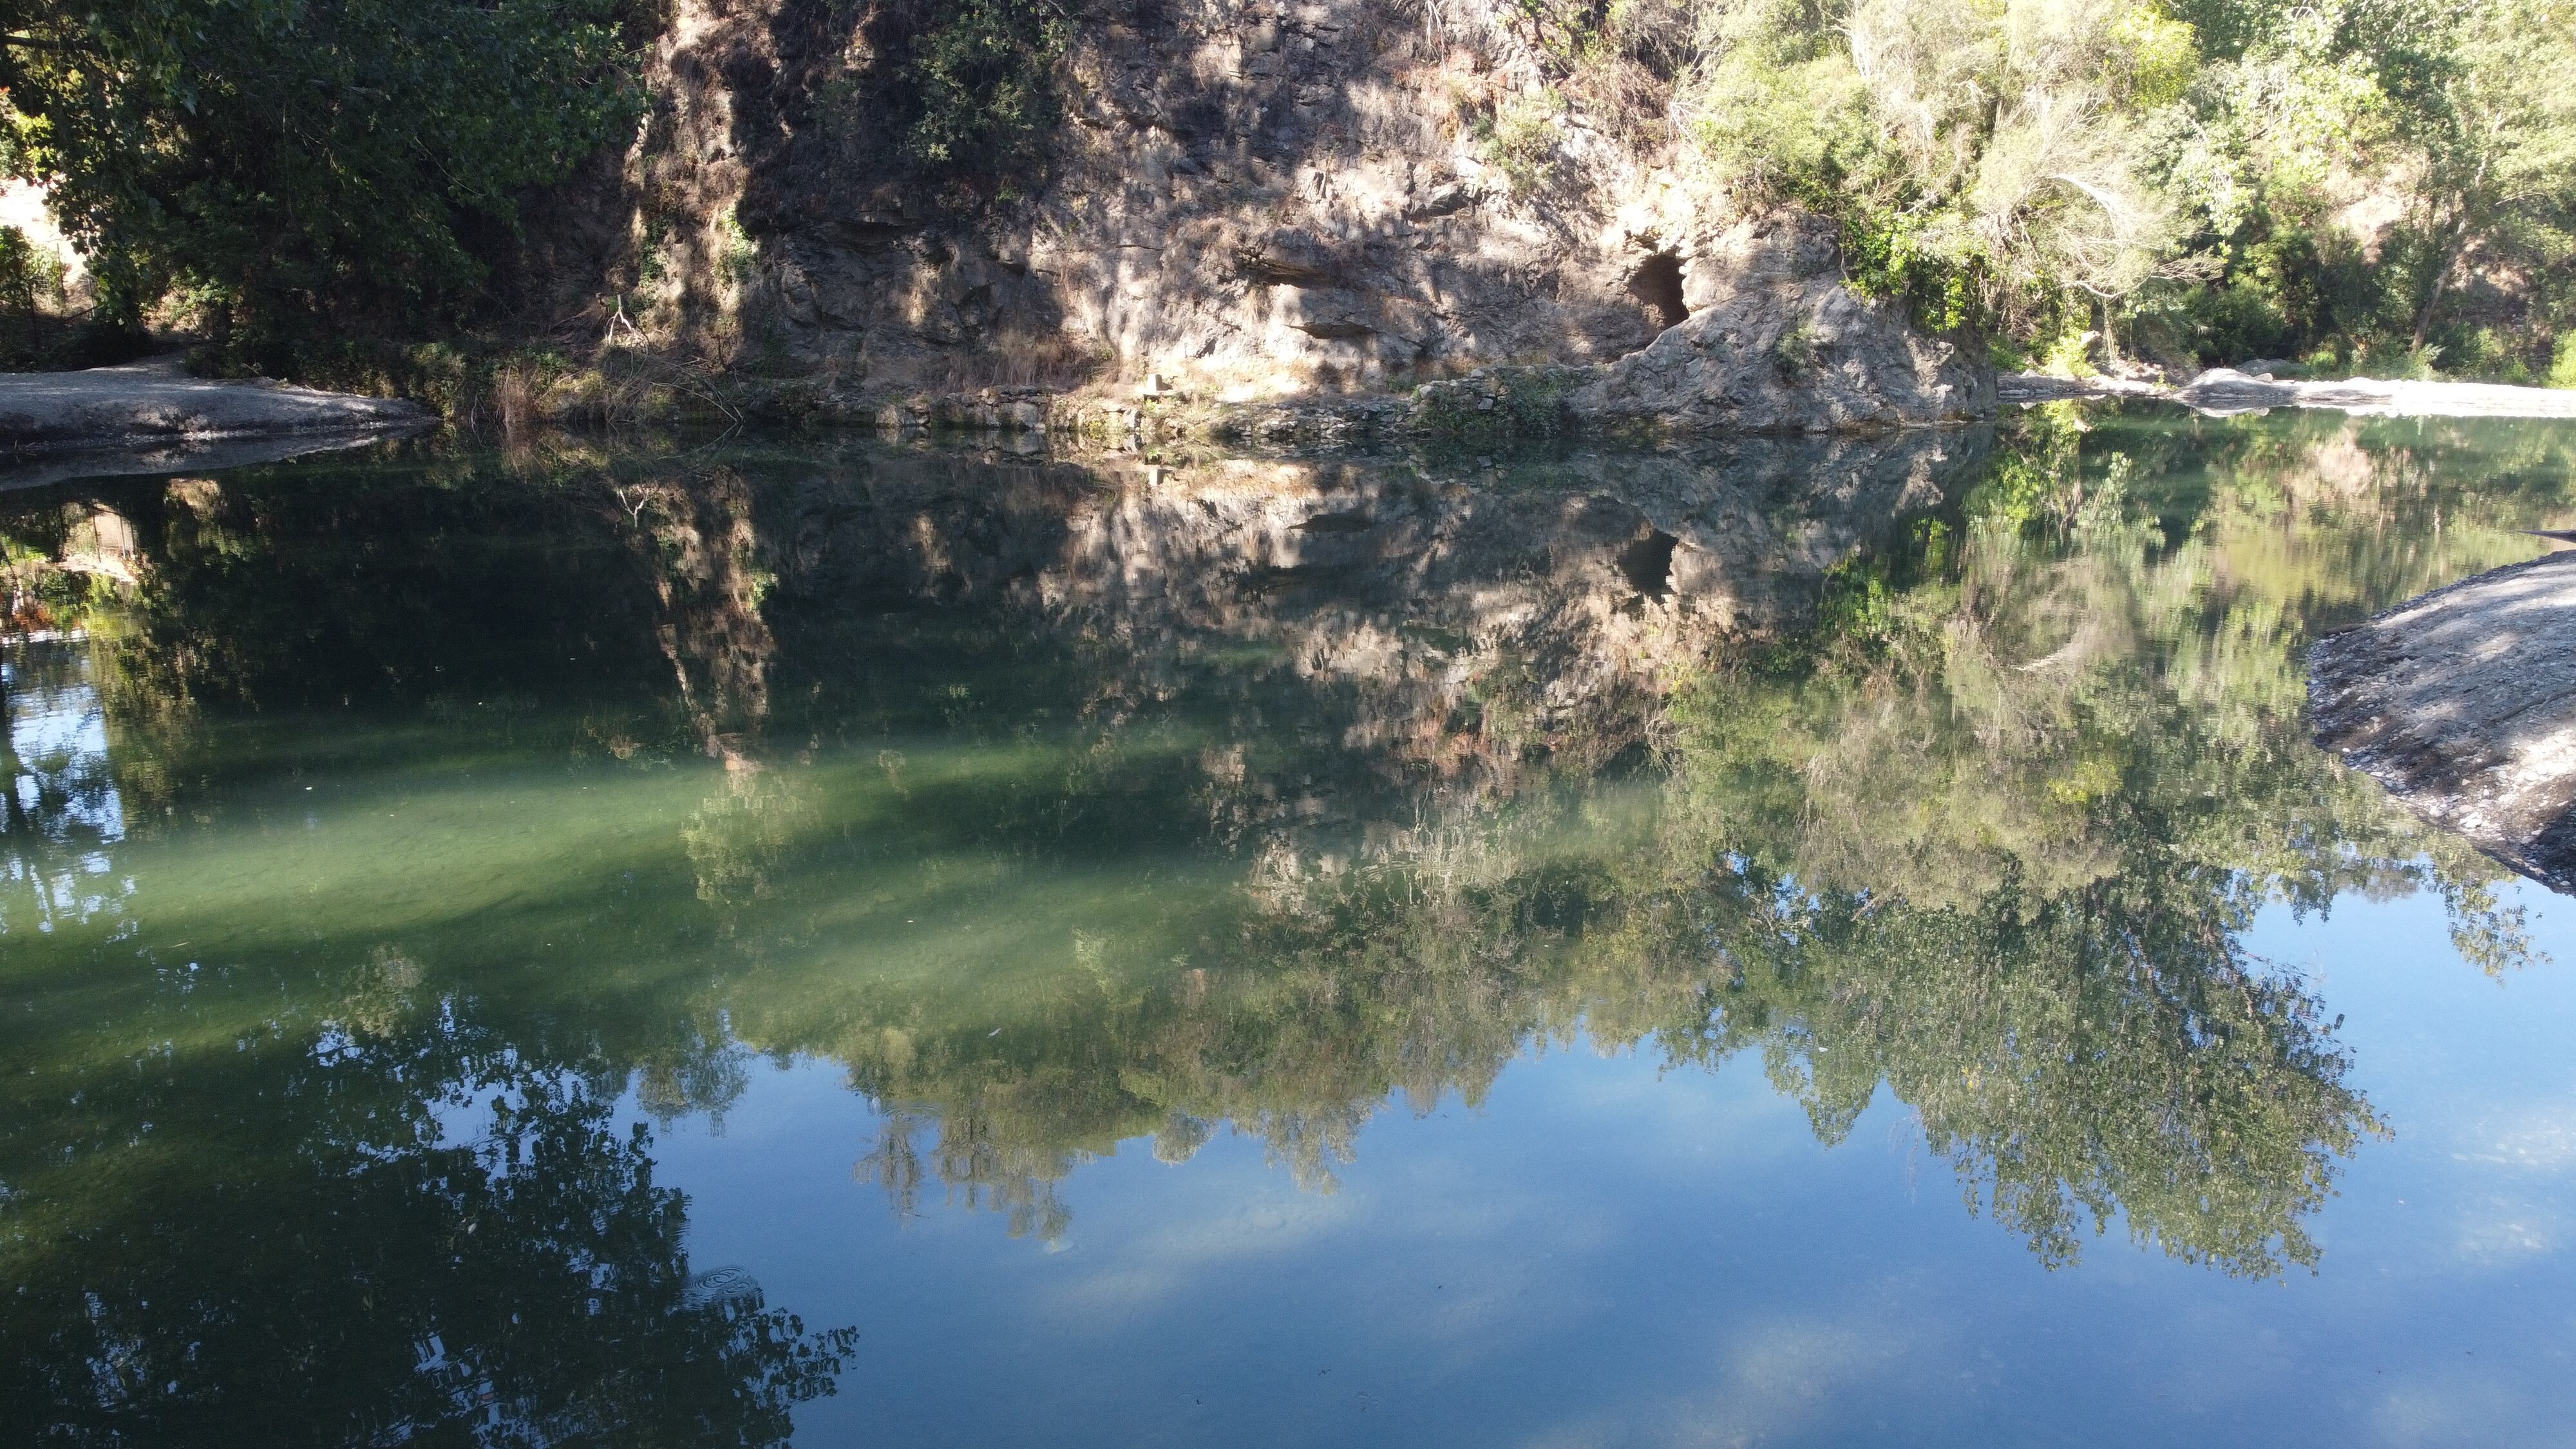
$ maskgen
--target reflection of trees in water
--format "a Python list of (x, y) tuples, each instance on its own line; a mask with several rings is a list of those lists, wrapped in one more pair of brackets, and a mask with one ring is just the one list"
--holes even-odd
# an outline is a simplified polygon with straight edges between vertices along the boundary
[[(0, 1417), (69, 1443), (785, 1443), (793, 1404), (828, 1392), (855, 1335), (812, 1331), (754, 1293), (692, 1293), (681, 1195), (653, 1182), (652, 1137), (618, 1130), (610, 1107), (630, 1080), (649, 1111), (722, 1110), (748, 1079), (719, 1015), (653, 1002), (649, 1031), (619, 1017), (616, 995), (580, 1022), (566, 1003), (463, 985), (456, 962), (522, 955), (506, 926), (348, 941), (326, 895), (296, 941), (268, 941), (259, 920), (198, 915), (199, 930), (149, 932), (199, 903), (170, 894), (143, 865), (142, 962), (92, 929), (37, 936), (8, 921), (6, 991), (36, 1008), (0, 1025), (0, 1056), (36, 1069), (0, 1085), (0, 1275), (20, 1287), (0, 1328)], [(96, 683), (110, 745), (92, 762), (122, 789), (133, 828), (118, 854), (276, 810), (265, 771), (315, 746), (342, 779), (380, 770), (468, 768), (577, 741), (615, 741), (635, 764), (699, 751), (704, 713), (637, 684), (672, 677), (656, 627), (702, 642), (725, 631), (686, 579), (656, 592), (670, 557), (579, 477), (491, 477), (439, 464), (306, 487), (298, 480), (110, 484), (144, 544), (131, 584), (82, 596), (84, 640), (51, 648)], [(80, 812), (48, 798), (28, 839), (59, 837)], [(69, 1030), (55, 1007), (78, 999), (98, 1029)], [(711, 683), (731, 709), (737, 679)]]
[[(581, 756), (622, 790), (675, 782), (650, 845), (599, 869), (551, 863), (490, 906), (402, 931), (256, 937), (221, 959), (262, 986), (210, 1015), (203, 981), (154, 975), (92, 1063), (62, 1064), (98, 1095), (68, 1113), (55, 1076), (0, 1124), (0, 1169), (47, 1312), (24, 1319), (54, 1373), (98, 1349), (74, 1289), (103, 1232), (158, 1244), (104, 1302), (170, 1302), (146, 1273), (256, 1307), (219, 1326), (239, 1343), (286, 1326), (283, 1361), (326, 1363), (346, 1335), (350, 1402), (418, 1403), (414, 1302), (457, 1315), (432, 1267), (341, 1224), (400, 1223), (472, 1262), (498, 1230), (531, 1274), (522, 1319), (564, 1322), (582, 1262), (676, 1293), (676, 1205), (650, 1188), (645, 1146), (602, 1135), (594, 1104), (631, 1083), (655, 1114), (724, 1110), (745, 1088), (745, 1049), (830, 1054), (890, 1117), (858, 1168), (910, 1212), (934, 1189), (1050, 1238), (1069, 1221), (1058, 1185), (1081, 1160), (1143, 1135), (1176, 1161), (1231, 1127), (1320, 1189), (1385, 1102), (1480, 1097), (1517, 1053), (1585, 1035), (1711, 1066), (1752, 1055), (1835, 1139), (1886, 1082), (1974, 1197), (2053, 1262), (2110, 1213), (2178, 1255), (2254, 1272), (2314, 1258), (2301, 1226), (2374, 1119), (2311, 992), (2234, 944), (2264, 901), (2320, 910), (2339, 891), (2443, 890), (2470, 957), (2501, 969), (2522, 949), (2479, 869), (2332, 768), (2300, 737), (2298, 649), (2317, 628), (2468, 565), (2564, 487), (2525, 479), (2484, 501), (2447, 483), (2480, 467), (2477, 440), (2296, 423), (2192, 442), (2124, 422), (2040, 438), (1903, 545), (1855, 556), (1934, 472), (1867, 454), (1820, 495), (1578, 461), (1582, 498), (1336, 467), (1153, 492), (1063, 469), (748, 462), (713, 483), (584, 475), (492, 486), (461, 474), (341, 493), (248, 485), (125, 499), (147, 559), (125, 611), (94, 631), (119, 786), (143, 833), (249, 813), (272, 755), (369, 768)], [(832, 1345), (766, 1328), (737, 1344), (649, 1296), (613, 1304), (635, 1362), (727, 1362), (746, 1440)], [(531, 1105), (472, 1150), (426, 1137), (420, 1094), (497, 1083)], [(526, 1413), (572, 1424), (611, 1364), (522, 1357)], [(319, 1255), (261, 1279), (223, 1257), (270, 1221)], [(912, 963), (914, 916), (975, 918), (999, 940)], [(371, 1273), (379, 1322), (299, 1314), (304, 1297)], [(20, 978), (40, 998), (90, 979), (68, 945)], [(534, 1354), (487, 1317), (437, 1353)], [(1638, 587), (1634, 553), (1671, 538), (1664, 594)], [(163, 1061), (161, 1096), (106, 1091), (135, 1062)], [(173, 1187), (209, 1184), (224, 1206), (197, 1227)], [(399, 725), (330, 733), (313, 721), (374, 709)], [(0, 1042), (70, 1050), (5, 1013)], [(375, 1197), (333, 1199), (333, 1173), (364, 1169)], [(1721, 649), (1727, 627), (1759, 624), (1769, 643)], [(443, 1003), (480, 1034), (444, 1046)]]
[(702, 801), (681, 832), (696, 875), (698, 898), (710, 906), (731, 907), (746, 905), (770, 893), (769, 877), (798, 838), (812, 828), (816, 807), (794, 779), (739, 757), (729, 763), (722, 788)]
[(19, 643), (0, 656), (0, 933), (40, 931), (122, 915), (128, 886), (113, 875), (110, 851), (127, 834), (126, 792), (107, 748), (107, 720), (89, 652), (70, 642)]
[[(51, 1069), (47, 1095), (69, 1085), (77, 1111), (13, 1102), (0, 1144), (12, 1230), (0, 1244), (0, 1270), (18, 1288), (0, 1328), (0, 1393), (17, 1425), (63, 1443), (394, 1443), (461, 1435), (483, 1443), (785, 1444), (791, 1405), (829, 1391), (854, 1334), (813, 1333), (754, 1294), (692, 1295), (680, 1194), (653, 1184), (650, 1136), (617, 1132), (606, 1097), (575, 1074), (536, 1069), (444, 1010), (402, 1003), (416, 970), (386, 955), (361, 972), (343, 1021), (312, 1038), (284, 1023), (216, 1056), (155, 1051), (85, 1070)], [(205, 980), (138, 1007), (180, 1039), (246, 982)], [(471, 1132), (442, 1131), (431, 1107), (450, 1122), (480, 1120)]]
[(761, 564), (752, 488), (733, 469), (707, 466), (682, 483), (621, 483), (614, 490), (639, 549), (651, 558), (651, 582), (657, 603), (656, 638), (672, 669), (681, 703), (708, 756), (741, 761), (769, 713), (769, 668), (776, 644), (761, 613), (761, 601), (775, 579)]
[[(1106, 991), (1048, 1002), (1045, 1034), (1004, 1047), (905, 1032), (899, 1053), (864, 1032), (831, 1040), (870, 1094), (964, 1126), (978, 1145), (952, 1178), (981, 1190), (1015, 1174), (1043, 1185), (1079, 1155), (1144, 1132), (1183, 1155), (1219, 1120), (1259, 1135), (1308, 1182), (1326, 1183), (1368, 1112), (1395, 1091), (1425, 1108), (1446, 1089), (1475, 1099), (1519, 1050), (1573, 1032), (1712, 1065), (1751, 1049), (1832, 1141), (1886, 1082), (1980, 1201), (2053, 1263), (2076, 1255), (2084, 1222), (2124, 1214), (2131, 1233), (2182, 1257), (2255, 1273), (2315, 1260), (2301, 1223), (2331, 1191), (2335, 1161), (2379, 1128), (2317, 999), (2296, 977), (2245, 956), (2236, 938), (2266, 902), (2322, 911), (2341, 891), (2443, 893), (2463, 956), (2493, 971), (2527, 955), (2518, 914), (2494, 908), (2491, 867), (2410, 821), (2305, 743), (2300, 656), (2313, 628), (2367, 588), (2316, 589), (2283, 555), (2359, 549), (2352, 530), (2298, 529), (2240, 485), (2199, 500), (2192, 531), (2168, 545), (2126, 459), (2096, 459), (2067, 514), (2029, 531), (1990, 511), (1926, 527), (1917, 549), (1835, 574), (1815, 634), (1721, 661), (1667, 715), (1665, 783), (1622, 790), (1545, 774), (1518, 792), (1457, 801), (1416, 829), (1379, 829), (1359, 866), (1275, 846), (1254, 873), (1248, 944), (1223, 967), (1125, 1001)], [(2382, 537), (2371, 577), (2440, 569), (2409, 541)], [(2039, 468), (2084, 468), (2072, 441), (2051, 435)]]
[(1754, 869), (1711, 873), (1660, 924), (1715, 942), (1733, 972), (1658, 1033), (1673, 1059), (1714, 1062), (1756, 1049), (1773, 1083), (1804, 1104), (1821, 1139), (1839, 1141), (1882, 1083), (1915, 1112), (1930, 1148), (1952, 1160), (1972, 1205), (1982, 1201), (2051, 1264), (2077, 1257), (2083, 1224), (2124, 1213), (2131, 1234), (2184, 1258), (2257, 1273), (2316, 1259), (2301, 1222), (2329, 1193), (2333, 1161), (2378, 1127), (2366, 1103), (2343, 1082), (2348, 1063), (2312, 994), (2244, 959), (2211, 901), (2170, 881), (2128, 879), (2055, 898), (2027, 895), (2009, 879), (1972, 906), (1927, 910), (1847, 895), (1816, 897)]

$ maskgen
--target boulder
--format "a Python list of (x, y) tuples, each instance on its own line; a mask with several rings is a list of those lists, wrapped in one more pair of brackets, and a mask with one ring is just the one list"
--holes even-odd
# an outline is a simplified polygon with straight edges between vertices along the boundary
[(172, 359), (72, 372), (0, 374), (0, 444), (18, 452), (134, 445), (164, 445), (180, 440), (413, 428), (434, 421), (426, 409), (410, 401), (320, 391), (265, 379), (217, 380), (187, 376)]

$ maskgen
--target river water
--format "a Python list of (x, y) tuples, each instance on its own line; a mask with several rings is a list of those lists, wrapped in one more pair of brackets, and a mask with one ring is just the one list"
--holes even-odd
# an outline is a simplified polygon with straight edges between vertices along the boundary
[(2576, 522), (2576, 424), (2274, 416), (2218, 420), (2058, 405), (1988, 429), (1857, 443), (1745, 442), (1700, 455), (1074, 461), (785, 438), (478, 450), (418, 443), (196, 478), (103, 480), (0, 495), (9, 584), (0, 931), (0, 1439), (85, 1445), (2564, 1444), (2576, 1407), (2576, 907), (2434, 833), (2307, 743), (2306, 643), (2419, 591), (2536, 551), (2515, 529)]

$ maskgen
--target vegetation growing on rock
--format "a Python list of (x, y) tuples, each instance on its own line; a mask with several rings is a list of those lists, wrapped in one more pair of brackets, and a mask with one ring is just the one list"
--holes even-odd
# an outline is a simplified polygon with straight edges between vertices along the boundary
[[(98, 318), (127, 327), (157, 306), (194, 315), (233, 357), (311, 361), (339, 339), (419, 341), (473, 326), (581, 361), (603, 349), (906, 383), (1078, 380), (1102, 359), (1139, 374), (1189, 361), (1216, 386), (1257, 383), (1264, 367), (1305, 387), (1409, 385), (1482, 366), (1607, 361), (1679, 322), (1737, 264), (1709, 241), (1748, 215), (1805, 208), (1836, 224), (1844, 280), (1957, 342), (2057, 368), (2244, 361), (2576, 383), (2576, 14), (2565, 0), (1474, 0), (1424, 9), (1220, 3), (1072, 10), (1044, 0), (793, 0), (616, 8), (609, 1), (125, 0), (84, 10), (13, 0), (0, 8), (0, 169), (43, 182), (96, 276)], [(33, 292), (12, 283), (0, 309), (33, 310)]]
[(1934, 327), (1982, 321), (2014, 356), (2081, 358), (2064, 340), (2090, 330), (2112, 346), (2172, 361), (2310, 357), (2321, 366), (2448, 367), (2519, 381), (2551, 374), (2576, 315), (2576, 16), (2561, 0), (2333, 0), (2317, 5), (2249, 0), (1626, 0), (1610, 7), (1532, 4), (1526, 16), (1579, 95), (1615, 95), (1641, 70), (1667, 89), (1669, 114), (1736, 191), (1811, 207), (1843, 225), (1852, 281), (1866, 292), (1903, 297)]

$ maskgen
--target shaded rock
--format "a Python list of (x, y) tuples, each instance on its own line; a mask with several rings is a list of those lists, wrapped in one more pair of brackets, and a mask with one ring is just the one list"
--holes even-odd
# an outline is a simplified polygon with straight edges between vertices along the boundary
[(274, 462), (364, 446), (384, 440), (389, 434), (383, 428), (243, 436), (187, 437), (0, 454), (0, 491), (37, 487), (68, 480), (215, 471)]
[(2457, 833), (2497, 860), (2562, 892), (2576, 892), (2576, 698), (2576, 555), (2556, 554), (2476, 576), (2425, 595), (2317, 643), (2310, 657), (2311, 703), (2316, 740), (2377, 780), (2423, 818)]
[(1997, 400), (2002, 403), (2025, 404), (2121, 397), (2174, 401), (2172, 388), (2144, 380), (2096, 376), (2078, 378), (2042, 373), (2022, 372), (2003, 374), (1997, 378)]

